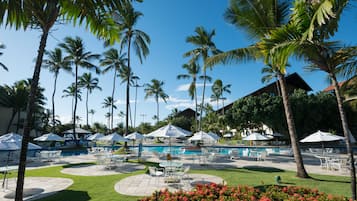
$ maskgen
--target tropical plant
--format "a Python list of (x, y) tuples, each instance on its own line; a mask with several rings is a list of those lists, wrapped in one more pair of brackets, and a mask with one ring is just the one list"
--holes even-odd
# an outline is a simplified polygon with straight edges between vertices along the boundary
[(156, 119), (158, 123), (159, 121), (159, 101), (160, 97), (166, 104), (166, 99), (170, 97), (164, 92), (163, 88), (164, 83), (163, 81), (155, 80), (157, 79), (152, 79), (151, 82), (151, 84), (145, 84), (145, 90), (144, 88), (145, 94), (146, 92), (145, 99), (146, 99), (153, 96), (156, 102), (157, 106), (157, 110)]
[(69, 61), (64, 59), (61, 48), (56, 48), (52, 51), (46, 51), (45, 53), (47, 57), (48, 58), (43, 60), (43, 67), (48, 68), (48, 70), (52, 73), (54, 73), (54, 84), (52, 96), (52, 127), (52, 132), (54, 132), (56, 123), (55, 116), (55, 97), (57, 82), (57, 80), (60, 70), (66, 71), (67, 72), (71, 72), (71, 68), (70, 63)]
[(257, 40), (256, 43), (246, 48), (240, 48), (228, 51), (215, 56), (208, 61), (210, 66), (220, 62), (226, 63), (233, 60), (240, 62), (248, 60), (262, 59), (267, 64), (271, 64), (273, 71), (277, 73), (281, 90), (287, 123), (292, 147), (297, 167), (297, 176), (304, 178), (309, 177), (305, 169), (301, 155), (301, 153), (297, 139), (295, 124), (286, 88), (285, 78), (287, 62), (292, 50), (290, 49), (286, 50), (286, 49), (272, 53), (271, 50), (273, 45), (279, 45), (284, 43), (285, 41), (278, 40), (268, 43), (267, 41), (271, 39), (270, 32), (281, 27), (287, 23), (289, 11), (289, 1), (283, 1), (270, 0), (262, 2), (258, 1), (235, 0), (231, 0), (229, 6), (224, 15), (226, 20), (230, 23), (247, 32), (251, 38)]
[[(338, 1), (326, 0), (324, 1), (296, 1), (294, 4), (293, 13), (289, 25), (275, 31), (271, 33), (272, 39), (267, 41), (270, 43), (280, 40), (284, 41), (283, 46), (279, 47), (274, 47), (271, 52), (275, 51), (280, 52), (288, 50), (292, 50), (299, 55), (302, 55), (311, 64), (309, 68), (322, 70), (328, 74), (334, 88), (342, 126), (344, 135), (346, 139), (346, 146), (350, 161), (354, 161), (353, 151), (350, 140), (348, 124), (345, 111), (344, 111), (340, 88), (337, 81), (336, 74), (342, 69), (347, 70), (343, 73), (348, 77), (354, 76), (356, 71), (350, 69), (356, 69), (357, 64), (355, 60), (357, 56), (357, 47), (344, 47), (336, 42), (327, 41), (338, 29), (338, 23), (343, 11), (350, 1), (346, 0)], [(350, 166), (351, 184), (352, 199), (357, 199), (356, 182), (356, 170), (352, 162)], [(286, 37), (280, 33), (286, 33), (292, 37)]]
[(140, 77), (138, 76), (134, 76), (136, 75), (132, 76), (133, 83), (134, 81), (135, 83), (131, 86), (134, 87), (135, 87), (135, 95), (134, 110), (134, 122), (133, 126), (135, 129), (136, 125), (136, 114), (137, 98), (137, 92), (139, 87), (143, 87), (143, 85), (139, 85), (138, 82), (139, 79), (140, 81)]
[[(110, 129), (114, 129), (112, 128), (111, 128), (110, 121), (112, 113), (111, 114), (112, 109), (117, 109), (117, 107), (114, 103), (114, 99), (113, 101), (112, 97), (108, 96), (109, 97), (106, 97), (102, 103), (103, 106), (101, 107), (105, 108), (109, 108), (109, 110), (107, 114), (106, 112), (106, 119), (107, 117), (108, 116), (110, 118), (108, 122), (109, 122), (108, 124), (108, 128)], [(109, 113), (110, 114), (109, 116), (107, 115)]]
[(277, 91), (277, 95), (280, 96), (281, 96), (280, 88), (278, 80), (277, 72), (275, 72), (271, 65), (272, 64), (268, 64), (268, 65), (262, 68), (261, 72), (263, 75), (262, 79), (261, 77), (261, 82), (263, 83), (267, 83), (271, 81), (272, 79), (276, 79), (275, 84), (276, 82)]
[(222, 102), (222, 115), (224, 115), (224, 100), (226, 99), (223, 95), (225, 92), (229, 94), (232, 92), (230, 90), (231, 84), (224, 85), (222, 81), (223, 80), (218, 79), (213, 83), (212, 87), (212, 91), (215, 96), (218, 97), (217, 104), (220, 99)]
[(91, 116), (91, 125), (93, 122), (93, 117), (96, 112), (94, 109), (90, 109), (88, 112)]
[[(113, 101), (115, 99), (114, 97), (116, 81), (117, 74), (122, 67), (126, 66), (127, 60), (126, 54), (119, 54), (119, 53), (116, 49), (112, 48), (105, 52), (104, 53), (104, 58), (100, 60), (100, 65), (106, 68), (102, 71), (102, 73), (106, 73), (112, 70), (114, 70), (113, 84), (112, 97)], [(111, 124), (109, 128), (112, 129), (113, 129), (113, 119), (114, 105), (112, 105), (111, 108)]]
[[(123, 2), (122, 7), (118, 9), (118, 11), (114, 13), (115, 19), (114, 19), (120, 28), (121, 31), (120, 35), (121, 41), (120, 45), (122, 50), (126, 45), (127, 49), (128, 59), (127, 65), (130, 76), (131, 68), (130, 64), (131, 60), (131, 47), (133, 46), (135, 52), (138, 57), (140, 62), (142, 63), (142, 59), (146, 57), (149, 53), (148, 45), (150, 44), (150, 37), (144, 32), (138, 29), (133, 28), (137, 23), (139, 18), (143, 15), (141, 12), (135, 10), (131, 2), (128, 1)], [(128, 134), (129, 111), (130, 89), (130, 79), (128, 79), (126, 89), (126, 114), (125, 131), (124, 136)]]
[[(61, 98), (66, 97), (72, 97), (71, 105), (72, 113), (71, 111), (72, 116), (71, 121), (73, 122), (74, 115), (73, 117), (74, 111), (73, 113), (74, 107), (74, 101), (76, 94), (77, 94), (77, 99), (81, 101), (82, 100), (81, 93), (82, 93), (80, 89), (81, 88), (77, 88), (77, 89), (76, 91), (75, 85), (73, 82), (72, 84), (62, 91), (65, 94), (61, 96), (63, 97)], [(75, 92), (77, 91), (77, 93)]]
[[(95, 59), (99, 59), (100, 55), (96, 54), (92, 54), (90, 51), (86, 51), (83, 42), (81, 38), (77, 36), (76, 38), (67, 37), (63, 40), (66, 42), (60, 44), (59, 46), (64, 49), (67, 53), (68, 55), (64, 58), (69, 61), (74, 65), (75, 69), (75, 80), (74, 85), (75, 89), (74, 91), (75, 93), (74, 100), (73, 117), (76, 117), (76, 115), (78, 96), (77, 90), (78, 88), (78, 73), (79, 67), (83, 67), (89, 69), (95, 69), (97, 73), (99, 73), (99, 69), (93, 64), (89, 62)], [(76, 120), (77, 119), (73, 118), (73, 134), (77, 145), (79, 145), (76, 138), (75, 128), (76, 126)]]
[(186, 69), (188, 74), (179, 74), (177, 77), (177, 79), (192, 79), (188, 91), (191, 98), (191, 100), (195, 99), (195, 128), (198, 128), (198, 122), (197, 124), (198, 118), (198, 112), (197, 93), (197, 79), (204, 79), (204, 76), (198, 76), (198, 75), (200, 71), (200, 66), (195, 62), (191, 62), (187, 64), (185, 64), (181, 67), (185, 69)]
[[(8, 71), (8, 68), (1, 62), (0, 61), (0, 65), (4, 70)], [(5, 45), (0, 43), (0, 50), (3, 49), (5, 49)], [(4, 55), (3, 54), (3, 52), (0, 52), (0, 56)]]
[(94, 89), (102, 90), (101, 87), (98, 86), (99, 81), (98, 78), (92, 78), (92, 74), (90, 73), (85, 73), (80, 77), (79, 82), (79, 86), (83, 88), (87, 89), (86, 98), (86, 125), (89, 126), (88, 119), (88, 113), (89, 115), (88, 106), (88, 100), (89, 94), (91, 94), (92, 93)]
[(204, 104), (205, 95), (206, 81), (210, 81), (208, 77), (207, 76), (207, 65), (206, 65), (208, 57), (215, 54), (220, 53), (220, 50), (217, 49), (214, 42), (212, 40), (213, 36), (215, 36), (215, 30), (209, 31), (206, 30), (202, 27), (196, 27), (195, 32), (196, 35), (189, 36), (186, 38), (186, 42), (196, 46), (196, 48), (192, 50), (185, 53), (184, 55), (185, 57), (192, 56), (191, 63), (195, 62), (200, 58), (202, 58), (203, 62), (203, 83), (202, 98), (200, 114), (199, 126), (199, 130), (201, 130), (202, 113), (202, 107)]
[(15, 201), (21, 201), (23, 198), (23, 190), (27, 151), (28, 147), (29, 135), (31, 129), (30, 125), (32, 121), (35, 101), (35, 97), (39, 80), (42, 62), (48, 36), (52, 28), (59, 18), (71, 21), (75, 24), (86, 24), (90, 31), (99, 37), (110, 38), (112, 42), (118, 39), (117, 34), (117, 27), (113, 26), (111, 18), (106, 14), (113, 10), (117, 10), (117, 6), (121, 5), (121, 1), (97, 1), (93, 3), (85, 1), (73, 3), (73, 2), (55, 0), (53, 1), (47, 1), (43, 0), (35, 1), (22, 0), (20, 1), (9, 1), (1, 2), (0, 13), (0, 24), (5, 24), (6, 27), (14, 27), (17, 29), (40, 28), (41, 32), (41, 36), (33, 74), (30, 93), (26, 111), (27, 115), (24, 128), (18, 175), (15, 197)]

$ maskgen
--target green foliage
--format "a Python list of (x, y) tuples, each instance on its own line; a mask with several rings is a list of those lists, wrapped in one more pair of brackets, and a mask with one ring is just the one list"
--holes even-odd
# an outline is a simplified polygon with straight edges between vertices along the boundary
[[(294, 117), (297, 133), (299, 138), (320, 129), (325, 130), (333, 130), (339, 133), (342, 129), (339, 121), (335, 121), (339, 118), (337, 107), (336, 99), (334, 95), (327, 93), (307, 94), (302, 90), (295, 90), (293, 94), (291, 94), (290, 99)], [(251, 96), (243, 98), (235, 102), (231, 110), (227, 111), (226, 121), (230, 123), (229, 126), (233, 128), (244, 129), (242, 128), (260, 129), (263, 123), (274, 130), (276, 132), (287, 133), (287, 128), (283, 106), (281, 97), (277, 96), (272, 96), (267, 94), (263, 94), (259, 96)]]

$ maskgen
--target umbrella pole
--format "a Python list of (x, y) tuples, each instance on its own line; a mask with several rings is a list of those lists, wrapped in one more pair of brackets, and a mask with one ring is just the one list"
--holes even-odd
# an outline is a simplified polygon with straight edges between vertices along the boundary
[[(7, 175), (7, 170), (5, 170), (4, 175), (2, 186), (3, 189), (5, 189), (5, 183)], [(7, 169), (10, 157), (10, 149), (8, 152), (8, 155), (6, 163), (6, 169)]]

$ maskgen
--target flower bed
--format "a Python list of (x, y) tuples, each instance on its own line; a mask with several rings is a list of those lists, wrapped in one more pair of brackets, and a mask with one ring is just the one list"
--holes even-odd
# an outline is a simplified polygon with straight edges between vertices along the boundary
[(318, 191), (319, 190), (292, 186), (269, 186), (264, 192), (252, 187), (246, 186), (229, 187), (229, 186), (219, 184), (213, 184), (202, 185), (197, 185), (195, 189), (191, 191), (180, 191), (172, 193), (167, 190), (158, 191), (154, 193), (151, 197), (144, 198), (139, 201), (173, 201), (171, 200), (180, 201), (236, 201), (240, 200), (253, 201), (348, 201), (347, 197), (329, 195)]

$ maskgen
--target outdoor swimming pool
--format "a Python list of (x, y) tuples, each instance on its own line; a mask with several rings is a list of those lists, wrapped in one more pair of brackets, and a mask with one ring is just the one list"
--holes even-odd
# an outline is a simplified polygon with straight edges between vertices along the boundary
[[(203, 149), (205, 149), (209, 152), (213, 152), (218, 154), (227, 155), (231, 153), (232, 151), (236, 152), (240, 156), (247, 156), (252, 152), (260, 152), (265, 151), (270, 154), (279, 154), (283, 151), (287, 150), (287, 148), (275, 147), (203, 147)], [(143, 151), (146, 152), (170, 153), (173, 155), (199, 155), (203, 152), (200, 150), (186, 150), (184, 146), (172, 146), (171, 148), (168, 146), (143, 146)], [(137, 147), (133, 149), (137, 151)]]

